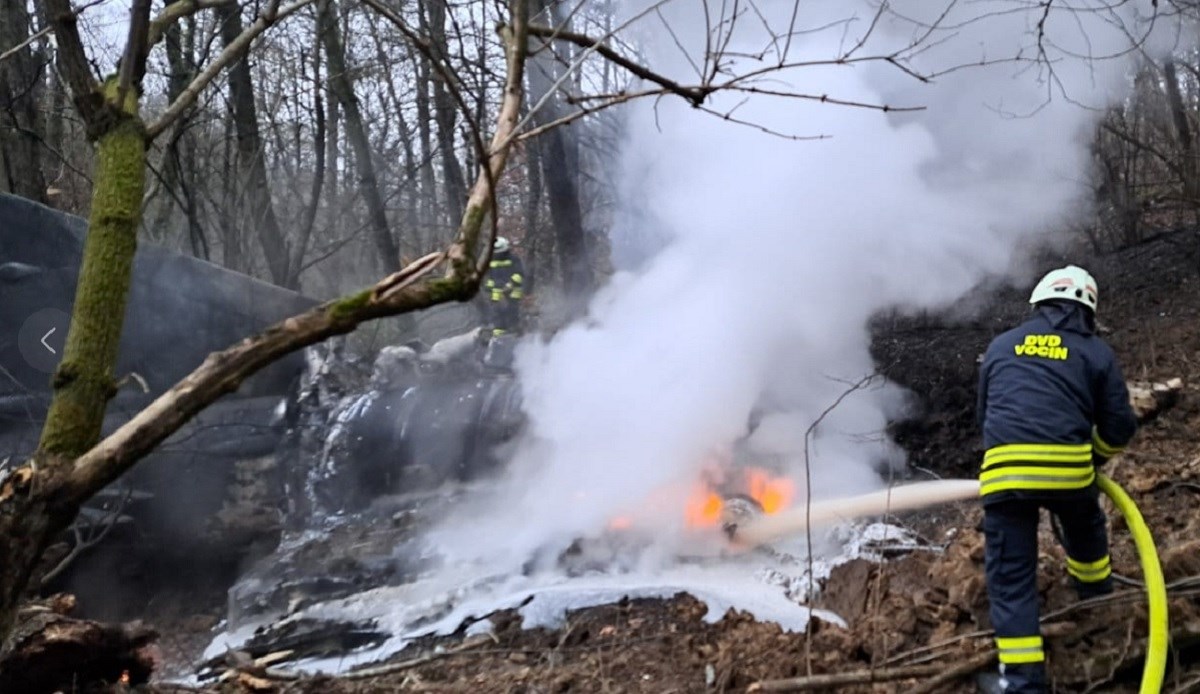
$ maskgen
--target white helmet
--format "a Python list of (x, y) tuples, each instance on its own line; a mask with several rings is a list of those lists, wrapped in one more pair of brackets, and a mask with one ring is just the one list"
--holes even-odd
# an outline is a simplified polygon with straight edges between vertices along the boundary
[(498, 236), (495, 240), (493, 246), (493, 251), (496, 253), (503, 253), (509, 250), (510, 246), (510, 242), (506, 237)]
[(1029, 302), (1034, 305), (1046, 300), (1061, 299), (1076, 301), (1086, 306), (1095, 312), (1097, 307), (1098, 299), (1097, 283), (1093, 277), (1081, 267), (1071, 265), (1048, 272), (1034, 288)]

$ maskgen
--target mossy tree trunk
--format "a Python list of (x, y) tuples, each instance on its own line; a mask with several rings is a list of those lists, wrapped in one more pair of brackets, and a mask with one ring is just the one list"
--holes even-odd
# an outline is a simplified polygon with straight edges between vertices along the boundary
[(38, 447), (41, 455), (74, 458), (86, 451), (98, 441), (107, 402), (115, 392), (114, 373), (130, 284), (145, 182), (146, 156), (144, 128), (138, 116), (136, 99), (130, 94), (125, 109), (114, 110), (116, 124), (98, 139), (92, 205), (72, 317), (61, 362), (54, 376), (54, 396)]
[[(87, 490), (72, 488), (70, 470), (75, 459), (98, 443), (107, 403), (115, 391), (114, 372), (129, 290), (145, 181), (146, 141), (135, 89), (122, 90), (114, 78), (104, 85), (104, 124), (98, 128), (93, 198), (71, 322), (61, 362), (53, 378), (54, 394), (34, 460), (14, 472), (0, 488), (0, 568), (0, 634), (10, 633), (18, 601), (44, 549), (71, 523)], [(0, 643), (0, 658), (12, 644)]]

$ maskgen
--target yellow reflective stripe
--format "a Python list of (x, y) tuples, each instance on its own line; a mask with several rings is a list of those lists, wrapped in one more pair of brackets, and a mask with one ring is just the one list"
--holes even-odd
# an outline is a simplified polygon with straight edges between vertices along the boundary
[(999, 662), (1006, 664), (1026, 664), (1043, 662), (1045, 658), (1043, 649), (1039, 648), (1027, 651), (1017, 652), (1011, 652), (1001, 651), (999, 654)]
[(503, 300), (503, 290), (499, 289), (491, 289), (491, 300), (497, 302)]
[(1083, 583), (1099, 583), (1108, 579), (1112, 574), (1111, 567), (1106, 567), (1102, 570), (1092, 573), (1083, 573), (1075, 571), (1068, 567), (1068, 573), (1077, 580)]
[(1011, 637), (1007, 638), (1001, 637), (995, 639), (1000, 663), (1011, 664), (1036, 663), (1044, 660), (1043, 640), (1041, 636), (1034, 636), (1030, 637)]
[(485, 282), (485, 287), (489, 289), (491, 289), (495, 287), (495, 283), (494, 279), (487, 279)]
[(1034, 461), (1091, 462), (1092, 446), (1089, 442), (1082, 444), (1010, 444), (993, 447), (985, 453), (983, 467), (1003, 462), (1020, 461)]
[(1092, 442), (1096, 453), (1106, 458), (1111, 457), (1123, 451), (1124, 447), (1113, 446), (1104, 441), (1095, 428), (1093, 428)]
[(1029, 466), (1013, 466), (986, 470), (981, 473), (979, 478), (982, 483), (998, 479), (1017, 476), (1043, 479), (1059, 479), (1065, 481), (1089, 480), (1094, 478), (1094, 468), (1090, 466), (1084, 467), (1046, 467), (1031, 465)]
[(1086, 452), (1090, 450), (1091, 443), (1071, 444), (1043, 443), (1037, 444), (1009, 444), (999, 445), (988, 449), (988, 454), (994, 453), (1021, 452), (1048, 450), (1056, 450), (1066, 452)]
[(1111, 565), (1111, 559), (1109, 555), (1106, 555), (1100, 559), (1090, 562), (1083, 562), (1067, 557), (1068, 566), (1077, 570), (1086, 572), (1099, 570)]
[(519, 299), (523, 298), (523, 291), (519, 288), (517, 288), (512, 290), (510, 294), (510, 298), (515, 299)]
[(1021, 475), (1006, 475), (980, 483), (980, 496), (1004, 491), (1017, 490), (1073, 490), (1086, 488), (1094, 482), (1095, 476), (1094, 471), (1090, 471), (1087, 478), (1061, 478), (1057, 479), (1039, 476)]
[(511, 277), (512, 283), (517, 284), (523, 284), (523, 278), (520, 273), (513, 273)]
[(1043, 636), (1016, 637), (997, 637), (995, 640), (997, 648), (1001, 650), (1035, 648), (1043, 648)]
[(1111, 575), (1111, 558), (1107, 555), (1102, 558), (1093, 562), (1081, 562), (1068, 557), (1067, 562), (1067, 569), (1069, 574), (1082, 582), (1089, 583), (1094, 583), (1103, 581)]
[(1068, 455), (1052, 454), (1013, 454), (986, 459), (982, 466), (984, 470), (1006, 463), (1020, 462), (1037, 463), (1060, 463), (1086, 465), (1091, 465), (1093, 461), (1090, 452), (1084, 456), (1072, 453)]
[(506, 267), (511, 266), (513, 261), (511, 259), (507, 260), (492, 260), (489, 267), (495, 268)]

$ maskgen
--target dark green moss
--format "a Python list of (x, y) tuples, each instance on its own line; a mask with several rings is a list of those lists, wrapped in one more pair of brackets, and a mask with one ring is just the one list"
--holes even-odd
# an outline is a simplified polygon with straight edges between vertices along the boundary
[(328, 309), (330, 317), (337, 321), (344, 320), (353, 316), (360, 311), (370, 303), (372, 295), (372, 290), (368, 289), (360, 292), (337, 301)]

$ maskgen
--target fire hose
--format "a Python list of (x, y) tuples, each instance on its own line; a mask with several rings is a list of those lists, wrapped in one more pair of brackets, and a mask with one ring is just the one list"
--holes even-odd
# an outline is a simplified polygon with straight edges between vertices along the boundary
[[(979, 483), (975, 480), (942, 480), (904, 485), (848, 498), (822, 501), (744, 522), (728, 529), (731, 540), (740, 547), (752, 547), (803, 532), (811, 527), (858, 517), (916, 509), (954, 501), (979, 498)], [(1168, 652), (1169, 626), (1166, 585), (1153, 537), (1140, 511), (1130, 496), (1116, 483), (1105, 475), (1097, 473), (1097, 486), (1110, 499), (1124, 518), (1133, 538), (1143, 572), (1148, 602), (1148, 629), (1147, 650), (1139, 694), (1156, 694), (1161, 691)]]
[(1156, 694), (1161, 691), (1165, 670), (1169, 637), (1169, 619), (1165, 581), (1154, 540), (1140, 511), (1130, 496), (1116, 483), (1104, 474), (1097, 474), (1097, 486), (1110, 498), (1122, 515), (1133, 537), (1144, 576), (1148, 603), (1148, 635), (1147, 650), (1139, 694)]

